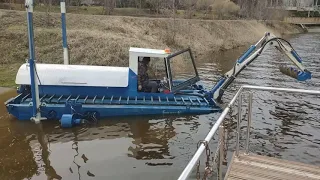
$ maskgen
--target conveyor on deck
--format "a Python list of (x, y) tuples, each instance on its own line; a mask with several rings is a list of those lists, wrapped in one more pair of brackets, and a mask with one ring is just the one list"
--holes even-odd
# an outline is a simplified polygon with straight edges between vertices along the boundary
[[(152, 96), (150, 97), (140, 97), (134, 96), (136, 97), (124, 96), (82, 96), (78, 95), (76, 96), (68, 95), (70, 96), (60, 95), (55, 94), (51, 95), (45, 94), (40, 97), (40, 102), (50, 104), (48, 103), (55, 104), (64, 104), (70, 100), (74, 100), (74, 103), (86, 104), (103, 105), (155, 105), (160, 106), (158, 105), (173, 106), (190, 106), (209, 107), (211, 106), (209, 101), (203, 97), (182, 97), (182, 96), (170, 98), (168, 96), (164, 97), (157, 96), (157, 97)], [(21, 104), (24, 104), (32, 102), (31, 94), (26, 94), (28, 95), (23, 96), (21, 100)]]

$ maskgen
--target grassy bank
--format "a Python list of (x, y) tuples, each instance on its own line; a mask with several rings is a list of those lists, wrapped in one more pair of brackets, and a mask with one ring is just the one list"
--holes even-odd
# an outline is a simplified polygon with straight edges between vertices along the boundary
[[(301, 28), (281, 22), (271, 22), (235, 20), (195, 20), (179, 19), (175, 20), (166, 18), (152, 18), (90, 15), (68, 14), (67, 19), (68, 41), (70, 52), (70, 60), (72, 64), (86, 64), (120, 66), (128, 66), (128, 51), (129, 47), (155, 48), (160, 49), (170, 47), (173, 51), (187, 47), (191, 47), (197, 56), (237, 47), (257, 41), (266, 31), (270, 31), (278, 35), (296, 33), (300, 32)], [(28, 47), (27, 30), (25, 12), (19, 11), (0, 10), (0, 76), (2, 77), (0, 81), (0, 86), (14, 86), (14, 80), (17, 69), (28, 57)], [(61, 34), (60, 23), (60, 13), (53, 13), (48, 17), (45, 13), (37, 12), (34, 17), (36, 53), (37, 61), (41, 63), (63, 63)]]

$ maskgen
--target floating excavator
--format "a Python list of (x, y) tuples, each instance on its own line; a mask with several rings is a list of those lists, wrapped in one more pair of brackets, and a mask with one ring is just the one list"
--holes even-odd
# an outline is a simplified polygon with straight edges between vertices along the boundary
[[(129, 53), (129, 67), (92, 66), (88, 65), (73, 65), (45, 64), (35, 63), (33, 43), (32, 14), (32, 10), (27, 5), (28, 15), (29, 43), (30, 53), (30, 57), (29, 61), (21, 66), (16, 75), (16, 83), (19, 87), (17, 96), (10, 99), (5, 103), (8, 112), (20, 120), (33, 120), (37, 122), (44, 119), (60, 120), (63, 127), (69, 127), (87, 121), (94, 121), (108, 117), (117, 116), (150, 115), (177, 114), (205, 114), (222, 111), (218, 104), (227, 88), (244, 69), (268, 48), (273, 46), (286, 55), (299, 69), (284, 67), (280, 68), (281, 72), (294, 78), (300, 81), (305, 81), (311, 78), (311, 74), (307, 69), (303, 67), (301, 59), (288, 41), (267, 33), (256, 44), (251, 46), (236, 62), (233, 68), (222, 77), (211, 90), (206, 90), (201, 84), (199, 76), (191, 49), (186, 49), (172, 54), (169, 50), (162, 50), (138, 48), (130, 48)], [(145, 57), (151, 58), (151, 62), (155, 61), (162, 69), (163, 78), (159, 79), (153, 79), (158, 85), (158, 91), (152, 93), (147, 91), (139, 90), (138, 85), (138, 69), (139, 59)], [(179, 69), (188, 67), (188, 74), (178, 74)], [(187, 67), (180, 67), (183, 65)]]

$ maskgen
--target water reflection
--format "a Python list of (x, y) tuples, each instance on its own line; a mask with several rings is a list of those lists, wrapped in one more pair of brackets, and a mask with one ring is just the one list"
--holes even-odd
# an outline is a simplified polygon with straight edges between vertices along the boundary
[(41, 159), (44, 164), (45, 165), (40, 168), (42, 169), (43, 167), (43, 170), (46, 175), (48, 179), (61, 179), (63, 178), (59, 175), (57, 173), (53, 167), (52, 168), (51, 162), (49, 158), (50, 154), (50, 145), (49, 147), (47, 136), (46, 137), (44, 130), (43, 132), (42, 124), (38, 124), (37, 127), (38, 128), (36, 132), (37, 132), (37, 139), (40, 146), (41, 151), (37, 153), (40, 153)]
[(19, 129), (13, 128), (13, 126), (7, 127), (0, 127), (0, 155), (1, 153), (0, 160), (0, 179), (7, 179), (11, 177), (15, 177), (15, 179), (19, 179), (30, 178), (37, 173), (38, 168), (36, 163), (33, 158), (33, 153), (31, 148), (29, 145), (31, 139), (27, 138), (24, 138), (28, 135), (23, 131), (19, 131)]
[[(40, 174), (44, 175), (49, 178), (61, 179), (61, 176), (66, 177), (71, 177), (79, 179), (85, 179), (91, 177), (95, 177), (97, 169), (93, 168), (89, 163), (99, 157), (99, 161), (103, 162), (110, 158), (116, 157), (125, 158), (125, 156), (143, 161), (146, 166), (169, 166), (173, 163), (168, 161), (176, 157), (170, 154), (169, 145), (169, 140), (177, 135), (173, 123), (175, 117), (159, 118), (144, 117), (144, 119), (139, 118), (121, 119), (117, 119), (110, 121), (102, 121), (97, 125), (75, 128), (62, 132), (61, 128), (53, 128), (55, 124), (45, 122), (42, 128), (38, 128), (38, 139), (42, 150), (40, 155), (43, 162), (44, 166), (39, 167), (41, 161), (37, 161), (38, 167), (38, 171), (40, 168)], [(64, 165), (61, 166), (62, 162), (58, 162), (57, 158), (65, 157), (72, 156), (72, 158), (68, 157), (69, 161), (64, 161)], [(62, 157), (57, 157), (57, 149), (61, 149), (63, 153)], [(93, 149), (95, 142), (99, 144), (98, 149)], [(119, 153), (118, 151), (121, 146), (121, 151), (126, 153)], [(97, 173), (101, 175), (101, 167)], [(118, 146), (117, 141), (123, 142)], [(123, 151), (126, 146), (127, 152)], [(63, 149), (72, 149), (72, 151), (68, 150)], [(68, 169), (67, 173), (64, 168)], [(114, 150), (110, 145), (114, 146)], [(59, 164), (60, 166), (55, 166)]]
[[(166, 119), (164, 127), (159, 128), (151, 125), (148, 120), (142, 120), (134, 122), (129, 122), (131, 133), (128, 137), (134, 138), (132, 142), (134, 146), (130, 146), (128, 150), (133, 153), (128, 155), (129, 157), (133, 157), (139, 160), (140, 159), (163, 159), (172, 158), (169, 153), (168, 140), (176, 135), (175, 129), (172, 125), (173, 119)], [(149, 163), (149, 165), (157, 165), (155, 164)]]
[[(30, 178), (37, 173), (37, 165), (33, 159), (33, 155), (32, 148), (28, 145), (33, 138), (28, 138), (29, 133), (25, 131), (21, 128), (26, 124), (22, 122), (18, 123), (11, 123), (12, 119), (6, 112), (3, 103), (1, 103), (0, 106), (0, 155), (0, 179), (6, 179), (14, 177), (15, 179), (19, 179)], [(4, 102), (6, 100), (16, 94), (14, 91), (10, 91), (0, 95), (0, 102)], [(30, 126), (26, 125), (25, 127), (27, 128)]]

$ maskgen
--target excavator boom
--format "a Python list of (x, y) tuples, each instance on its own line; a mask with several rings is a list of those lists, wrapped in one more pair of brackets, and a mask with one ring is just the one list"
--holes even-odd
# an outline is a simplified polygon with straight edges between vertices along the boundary
[(285, 54), (298, 68), (288, 67), (283, 67), (285, 66), (280, 67), (280, 71), (284, 74), (294, 78), (300, 81), (305, 81), (311, 78), (311, 74), (302, 64), (302, 59), (293, 48), (289, 42), (270, 33), (265, 33), (264, 37), (261, 38), (256, 44), (251, 46), (236, 62), (233, 68), (229, 71), (223, 75), (217, 83), (207, 95), (219, 102), (223, 96), (224, 92), (228, 87), (240, 73), (243, 70), (266, 50), (270, 47), (274, 47), (280, 51), (280, 52)]

